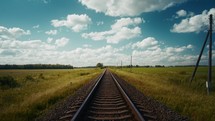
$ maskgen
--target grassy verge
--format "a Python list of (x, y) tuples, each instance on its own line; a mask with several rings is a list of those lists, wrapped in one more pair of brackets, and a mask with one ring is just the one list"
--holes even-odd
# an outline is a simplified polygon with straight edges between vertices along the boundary
[(18, 84), (14, 87), (9, 86), (11, 85), (10, 81), (6, 83), (2, 81), (0, 91), (0, 115), (1, 121), (28, 121), (34, 119), (43, 113), (43, 111), (48, 109), (52, 106), (57, 102), (63, 99), (72, 94), (79, 88), (103, 71), (100, 69), (79, 69), (69, 70), (63, 69), (65, 70), (0, 70), (0, 77), (4, 79), (9, 77), (9, 79), (14, 81)]
[[(197, 75), (191, 85), (189, 85), (189, 80), (192, 73), (193, 69), (192, 67), (176, 67), (174, 68), (133, 68), (131, 71), (129, 68), (119, 69), (112, 69), (112, 71), (116, 72), (118, 75), (131, 84), (135, 86), (135, 87), (146, 95), (155, 99), (165, 104), (174, 110), (175, 110), (183, 115), (188, 116), (190, 120), (197, 121), (204, 121), (202, 120), (213, 121), (215, 118), (215, 92), (214, 88), (215, 83), (213, 82), (213, 92), (208, 96), (206, 92), (205, 84), (205, 80), (207, 80), (207, 68), (202, 67), (198, 70)], [(213, 80), (215, 82), (215, 77), (213, 74)]]

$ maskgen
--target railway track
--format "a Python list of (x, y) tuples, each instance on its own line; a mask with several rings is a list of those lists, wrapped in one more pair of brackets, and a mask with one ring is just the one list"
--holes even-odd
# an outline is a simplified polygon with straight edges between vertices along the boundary
[(149, 115), (148, 118), (141, 112), (141, 109), (137, 109), (120, 85), (117, 80), (109, 70), (105, 70), (98, 79), (91, 90), (89, 94), (85, 97), (81, 97), (76, 101), (75, 105), (71, 106), (70, 110), (66, 111), (65, 115), (59, 118), (60, 121), (79, 121), (98, 120), (103, 120), (101, 121), (111, 120), (142, 121), (154, 120), (153, 119), (154, 117)]
[(113, 121), (117, 120), (118, 121), (188, 121), (188, 117), (185, 117), (177, 113), (169, 108), (163, 104), (153, 99), (146, 96), (131, 85), (115, 74), (113, 74), (108, 70), (106, 70), (96, 78), (91, 81), (78, 90), (75, 94), (57, 106), (52, 110), (42, 117), (35, 120), (36, 121), (93, 121), (105, 121), (109, 120)]

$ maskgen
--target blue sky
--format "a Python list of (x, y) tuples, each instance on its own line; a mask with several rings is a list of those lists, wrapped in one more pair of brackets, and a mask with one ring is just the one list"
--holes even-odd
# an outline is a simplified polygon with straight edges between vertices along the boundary
[[(196, 61), (202, 45), (205, 38), (208, 27), (208, 18), (209, 14), (215, 15), (214, 0), (159, 0), (159, 2), (156, 0), (104, 0), (1, 0), (0, 5), (0, 64), (70, 64), (74, 66), (91, 66), (96, 65), (99, 61), (105, 65), (120, 65), (121, 61), (126, 65), (130, 64), (130, 56), (133, 55), (133, 65), (193, 65)], [(208, 48), (206, 48), (200, 64), (207, 64), (207, 56)], [(214, 63), (215, 53), (214, 48), (215, 44), (213, 40), (213, 65)]]

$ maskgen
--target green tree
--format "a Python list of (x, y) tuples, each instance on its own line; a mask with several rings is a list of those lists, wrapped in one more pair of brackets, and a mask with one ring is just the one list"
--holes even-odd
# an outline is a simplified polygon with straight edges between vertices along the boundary
[(101, 68), (103, 68), (103, 63), (97, 63), (96, 67)]

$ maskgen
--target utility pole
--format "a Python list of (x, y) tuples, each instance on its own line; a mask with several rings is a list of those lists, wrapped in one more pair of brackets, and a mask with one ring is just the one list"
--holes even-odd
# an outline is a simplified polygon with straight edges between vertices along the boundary
[(131, 56), (130, 67), (130, 72), (132, 68), (132, 54)]
[(209, 55), (208, 62), (208, 78), (206, 82), (207, 94), (209, 95), (211, 89), (209, 88), (211, 88), (212, 76), (212, 33), (213, 29), (212, 31), (213, 22), (213, 18), (212, 13), (209, 17), (209, 29), (205, 40), (202, 48), (198, 59), (194, 70), (191, 78), (190, 83), (191, 83), (194, 78), (195, 75), (198, 67), (199, 65), (199, 63), (201, 59), (201, 57), (203, 53), (205, 47), (208, 40), (208, 36), (209, 38), (209, 50), (208, 57)]
[(210, 20), (210, 27), (209, 31), (210, 35), (209, 42), (209, 54), (208, 67), (209, 65), (208, 70), (208, 80), (206, 84), (208, 85), (206, 85), (207, 89), (207, 92), (209, 96), (211, 86), (212, 74), (212, 30), (213, 32), (212, 28), (213, 22), (213, 17), (211, 13), (209, 20)]
[(121, 61), (121, 70), (122, 68), (122, 59)]
[(131, 68), (132, 66), (132, 54), (131, 56)]

